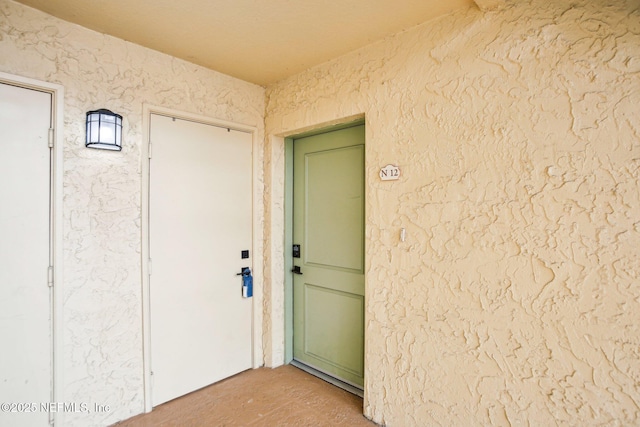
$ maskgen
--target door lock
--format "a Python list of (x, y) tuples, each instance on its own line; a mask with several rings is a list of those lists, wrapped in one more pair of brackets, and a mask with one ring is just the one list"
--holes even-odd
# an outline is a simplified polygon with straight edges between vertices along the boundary
[(294, 244), (292, 247), (292, 256), (295, 258), (300, 258), (301, 250), (301, 246), (298, 244)]

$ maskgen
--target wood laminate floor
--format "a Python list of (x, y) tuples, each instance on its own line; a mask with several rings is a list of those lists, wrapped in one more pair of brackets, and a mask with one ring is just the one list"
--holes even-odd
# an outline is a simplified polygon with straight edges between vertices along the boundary
[(377, 426), (362, 415), (362, 399), (292, 366), (288, 365), (274, 369), (264, 368), (247, 371), (156, 407), (150, 413), (137, 416), (115, 424), (119, 427), (184, 426), (330, 426)]

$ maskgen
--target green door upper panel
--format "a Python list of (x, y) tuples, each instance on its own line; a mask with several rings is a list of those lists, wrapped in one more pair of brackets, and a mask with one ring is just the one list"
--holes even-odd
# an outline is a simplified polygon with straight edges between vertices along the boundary
[(330, 268), (342, 268), (362, 273), (364, 268), (363, 243), (363, 217), (364, 211), (363, 188), (363, 173), (362, 168), (364, 153), (364, 147), (360, 145), (341, 149), (335, 149), (307, 154), (306, 159), (306, 209), (305, 228), (307, 249), (305, 263), (320, 265)]

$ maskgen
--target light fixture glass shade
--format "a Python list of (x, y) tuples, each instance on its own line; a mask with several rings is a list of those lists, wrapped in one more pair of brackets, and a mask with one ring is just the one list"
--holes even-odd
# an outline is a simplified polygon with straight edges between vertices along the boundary
[(101, 109), (94, 111), (90, 111), (86, 113), (86, 147), (120, 151), (122, 147), (121, 145), (122, 129), (122, 116), (105, 109)]

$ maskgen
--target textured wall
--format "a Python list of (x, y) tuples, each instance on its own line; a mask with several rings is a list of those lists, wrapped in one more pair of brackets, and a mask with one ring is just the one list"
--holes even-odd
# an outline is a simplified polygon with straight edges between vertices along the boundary
[[(640, 90), (640, 6), (636, 0), (528, 0), (507, 2), (504, 11), (483, 13), (474, 7), (420, 26), (290, 78), (267, 89), (267, 150), (266, 163), (272, 244), (269, 276), (280, 277), (283, 222), (283, 135), (359, 113), (366, 114), (367, 138), (366, 158), (367, 200), (366, 360), (365, 413), (376, 421), (390, 425), (640, 425)], [(397, 182), (381, 182), (377, 176), (379, 168), (391, 162), (400, 166), (404, 176)], [(282, 325), (282, 283), (273, 281), (274, 329)], [(274, 355), (283, 335), (274, 330)], [(407, 242), (399, 242), (399, 228), (407, 228)]]
[[(143, 102), (257, 127), (259, 140), (263, 139), (264, 89), (150, 50), (70, 24), (8, 0), (0, 0), (0, 71), (60, 84), (65, 87), (64, 118), (64, 297), (64, 343), (63, 400), (73, 402), (87, 402), (111, 405), (112, 411), (105, 414), (64, 414), (68, 425), (107, 425), (143, 411), (142, 307), (141, 294), (141, 155)], [(84, 149), (85, 112), (103, 106), (124, 116), (123, 149), (121, 153)], [(262, 184), (258, 176), (256, 190), (261, 198)]]

